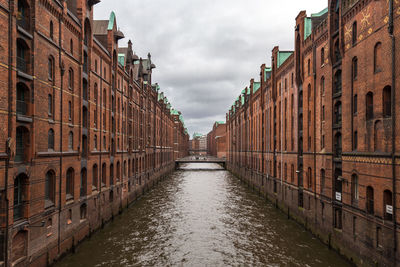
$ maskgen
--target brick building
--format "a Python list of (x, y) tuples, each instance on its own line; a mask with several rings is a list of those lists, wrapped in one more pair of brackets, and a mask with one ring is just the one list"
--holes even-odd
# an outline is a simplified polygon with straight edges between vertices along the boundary
[(295, 19), (294, 51), (282, 51), (276, 46), (272, 51), (271, 65), (262, 64), (259, 82), (252, 80), (235, 101), (226, 116), (228, 145), (227, 168), (239, 175), (291, 216), (302, 223), (327, 243), (358, 264), (378, 262), (389, 265), (398, 264), (400, 256), (398, 243), (399, 239), (398, 216), (399, 202), (397, 196), (398, 190), (400, 139), (400, 125), (395, 123), (396, 114), (400, 114), (399, 98), (395, 93), (395, 86), (400, 81), (399, 56), (395, 53), (399, 50), (400, 24), (400, 2), (393, 0), (329, 0), (327, 9), (309, 16), (302, 10)]
[(214, 156), (219, 158), (223, 158), (226, 157), (226, 149), (227, 151), (226, 142), (226, 126), (225, 122), (220, 121), (216, 121), (213, 126), (213, 128), (207, 135), (207, 151), (208, 155)]
[(191, 156), (192, 155), (206, 155), (207, 153), (207, 138), (206, 136), (199, 133), (195, 133), (194, 132), (193, 137), (190, 141), (190, 146), (189, 144), (190, 150), (189, 148)]
[(161, 92), (157, 84), (152, 85), (152, 72), (155, 67), (149, 54), (145, 59), (134, 54), (132, 41), (120, 46), (121, 40), (124, 36), (117, 26), (117, 21), (113, 11), (107, 20), (93, 21), (93, 8), (100, 0), (0, 0), (0, 22), (3, 27), (3, 33), (0, 38), (0, 80), (2, 87), (0, 98), (0, 194), (0, 261), (6, 266), (43, 266), (57, 258), (111, 218), (151, 186), (155, 181), (174, 169), (173, 158), (186, 156), (188, 137), (181, 118), (177, 119), (168, 100)]

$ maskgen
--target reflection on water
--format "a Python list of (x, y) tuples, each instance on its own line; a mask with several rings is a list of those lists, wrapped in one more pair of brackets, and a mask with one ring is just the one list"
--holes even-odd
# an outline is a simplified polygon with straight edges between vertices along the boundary
[[(185, 266), (222, 266), (226, 265), (281, 266), (349, 266), (346, 262), (294, 222), (289, 220), (270, 204), (250, 191), (227, 171), (198, 170), (208, 168), (221, 168), (215, 164), (198, 163), (183, 166), (186, 170), (177, 171), (132, 206), (116, 219), (79, 246), (76, 253), (63, 259), (57, 266), (170, 266), (174, 265)], [(191, 168), (197, 169), (194, 171), (187, 170)]]

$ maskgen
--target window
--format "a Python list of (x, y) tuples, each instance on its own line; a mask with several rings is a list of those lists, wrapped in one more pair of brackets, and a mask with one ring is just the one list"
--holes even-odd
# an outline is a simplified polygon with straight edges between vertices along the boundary
[(325, 121), (325, 107), (323, 104), (322, 109), (322, 120)]
[(325, 65), (324, 64), (325, 58), (325, 52), (323, 47), (321, 50), (321, 66)]
[(357, 131), (355, 131), (353, 137), (353, 150), (357, 150), (358, 144), (358, 135)]
[(353, 174), (351, 178), (351, 194), (352, 204), (356, 204), (358, 201), (359, 197), (359, 193), (358, 189), (359, 187), (358, 178), (357, 174)]
[(54, 61), (52, 57), (49, 57), (48, 60), (48, 79), (51, 81), (53, 81), (54, 73)]
[(73, 41), (71, 37), (70, 42), (70, 52), (72, 56), (73, 54), (73, 49), (74, 51), (73, 47), (74, 48), (73, 46)]
[(73, 70), (71, 67), (68, 72), (68, 88), (71, 90), (73, 90), (74, 86), (74, 75)]
[(80, 220), (85, 220), (87, 215), (87, 207), (86, 203), (83, 203), (80, 207)]
[(26, 160), (27, 158), (27, 150), (25, 146), (28, 146), (29, 144), (29, 132), (26, 127), (18, 126), (16, 130), (16, 152), (14, 160), (16, 162), (22, 162)]
[(366, 119), (369, 120), (370, 120), (374, 118), (373, 105), (373, 94), (372, 92), (368, 92), (366, 96)]
[(339, 101), (335, 104), (334, 109), (334, 124), (340, 125), (342, 121), (342, 109), (341, 102)]
[(391, 117), (391, 88), (390, 86), (386, 86), (383, 90), (383, 116), (386, 117)]
[(54, 205), (55, 201), (55, 175), (53, 171), (49, 171), (46, 173), (45, 180), (45, 205), (46, 207), (52, 205)]
[(66, 198), (67, 200), (75, 198), (74, 197), (74, 172), (73, 168), (69, 168), (67, 172), (66, 179)]
[(51, 116), (53, 112), (53, 101), (52, 96), (50, 93), (48, 96), (48, 115)]
[(94, 149), (97, 150), (97, 135), (94, 135)]
[(92, 174), (92, 180), (93, 178), (92, 182), (93, 188), (97, 189), (98, 185), (98, 169), (97, 164), (95, 164), (93, 165)]
[(357, 57), (354, 57), (352, 61), (352, 74), (353, 80), (357, 80), (358, 70), (358, 61)]
[(27, 115), (28, 111), (29, 99), (29, 91), (27, 87), (24, 83), (18, 83), (17, 86), (17, 98), (16, 103), (17, 101), (16, 110), (17, 114), (22, 115)]
[(321, 78), (320, 86), (321, 94), (322, 95), (326, 94), (325, 93), (325, 80), (324, 76), (322, 77)]
[(102, 184), (102, 188), (104, 186), (106, 186), (106, 163), (103, 163), (102, 168), (102, 182), (101, 180)]
[(114, 183), (114, 167), (112, 163), (110, 166), (110, 185), (113, 185)]
[(385, 190), (383, 196), (383, 201), (384, 219), (387, 220), (392, 220), (393, 209), (392, 198), (392, 192), (389, 190)]
[(97, 74), (98, 70), (98, 63), (96, 59), (95, 61), (95, 71)]
[(367, 213), (372, 214), (374, 214), (374, 189), (370, 186), (368, 186), (366, 192), (366, 207)]
[(310, 59), (308, 59), (307, 64), (308, 75), (312, 74), (311, 73), (311, 66)]
[(23, 217), (23, 208), (25, 197), (25, 184), (27, 180), (27, 178), (25, 174), (19, 174), (14, 181), (14, 200), (13, 204), (14, 208), (13, 209), (14, 217), (14, 221), (19, 219)]
[(357, 95), (356, 93), (353, 97), (353, 114), (356, 115), (357, 113), (358, 106), (357, 101)]
[(72, 119), (72, 104), (70, 100), (68, 103), (68, 116), (70, 122)]
[(354, 46), (356, 44), (357, 40), (357, 24), (356, 20), (353, 24), (352, 31), (352, 45)]
[(341, 70), (339, 70), (335, 73), (334, 78), (334, 94), (339, 93), (341, 93), (342, 89), (342, 75)]
[(379, 42), (375, 45), (374, 50), (374, 72), (377, 73), (381, 71), (382, 65), (382, 55), (381, 57), (382, 49), (382, 44)]
[(322, 149), (325, 148), (325, 135), (322, 135), (322, 144), (321, 145)]
[(52, 39), (53, 41), (54, 35), (53, 37), (54, 34), (53, 23), (54, 22), (50, 21), (49, 33), (50, 39)]
[(71, 131), (69, 132), (68, 141), (68, 148), (69, 150), (73, 150), (73, 132)]
[(51, 128), (48, 132), (48, 149), (50, 150), (54, 150), (54, 130), (52, 129)]
[(80, 191), (80, 196), (83, 197), (87, 195), (87, 172), (86, 168), (84, 168), (81, 170), (81, 174)]
[(103, 149), (106, 150), (107, 150), (106, 147), (106, 138), (107, 137), (103, 136)]
[(308, 178), (308, 188), (310, 188), (311, 190), (312, 186), (312, 171), (310, 167), (309, 166), (307, 174)]

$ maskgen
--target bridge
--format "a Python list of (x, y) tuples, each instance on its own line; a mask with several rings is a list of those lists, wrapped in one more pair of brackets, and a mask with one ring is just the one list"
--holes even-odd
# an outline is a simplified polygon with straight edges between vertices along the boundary
[(225, 170), (226, 168), (226, 159), (222, 158), (218, 158), (206, 156), (192, 156), (188, 157), (175, 160), (175, 169), (178, 170), (180, 165), (180, 164), (193, 163), (215, 163), (221, 165)]

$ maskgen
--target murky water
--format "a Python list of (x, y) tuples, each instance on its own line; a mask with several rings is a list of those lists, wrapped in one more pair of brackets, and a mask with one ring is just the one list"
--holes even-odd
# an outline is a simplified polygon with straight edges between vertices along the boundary
[[(79, 246), (76, 253), (63, 259), (56, 266), (198, 266), (348, 266), (348, 263), (295, 223), (287, 218), (270, 204), (249, 190), (227, 171), (184, 170), (176, 172), (137, 202), (116, 219)], [(216, 164), (189, 164), (184, 168), (220, 168)]]

